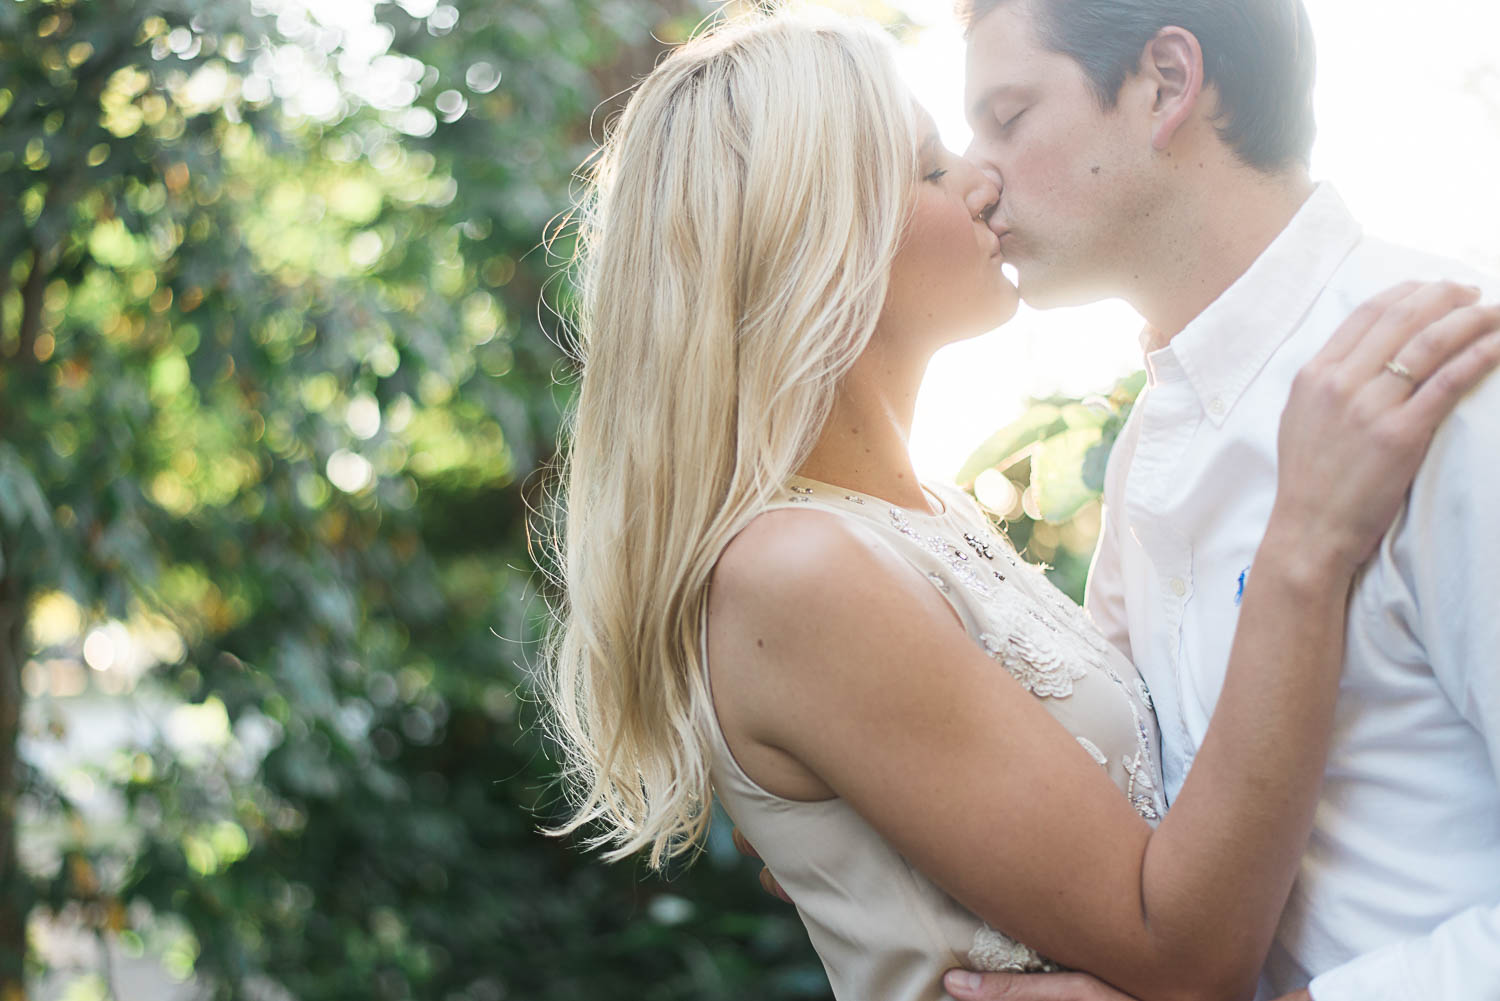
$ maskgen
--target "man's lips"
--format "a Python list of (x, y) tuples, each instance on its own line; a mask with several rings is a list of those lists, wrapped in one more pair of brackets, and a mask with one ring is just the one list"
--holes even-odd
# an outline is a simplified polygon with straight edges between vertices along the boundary
[(992, 228), (991, 233), (995, 236), (994, 247), (990, 256), (994, 258), (1002, 255), (1004, 238), (1009, 234), (1009, 230), (1001, 230), (997, 231)]

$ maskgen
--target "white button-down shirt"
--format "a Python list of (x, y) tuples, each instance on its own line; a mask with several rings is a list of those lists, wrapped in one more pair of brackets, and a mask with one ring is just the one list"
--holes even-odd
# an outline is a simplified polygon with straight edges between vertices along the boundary
[[(1277, 994), (1311, 982), (1316, 1001), (1500, 1001), (1500, 589), (1500, 377), (1490, 377), (1440, 429), (1399, 520), (1357, 582), (1349, 613), (1346, 660), (1331, 756), (1310, 842), (1273, 947), (1261, 993)], [(1147, 343), (1148, 385), (1120, 436), (1105, 482), (1106, 519), (1089, 584), (1087, 607), (1107, 636), (1133, 659), (1150, 685), (1160, 720), (1167, 794), (1174, 799), (1203, 739), (1223, 684), (1241, 597), (1272, 508), (1277, 482), (1277, 433), (1293, 377), (1360, 303), (1404, 279), (1446, 277), (1486, 285), (1484, 278), (1458, 265), (1365, 237), (1331, 187), (1321, 185), (1286, 229), (1240, 280), (1165, 347)]]

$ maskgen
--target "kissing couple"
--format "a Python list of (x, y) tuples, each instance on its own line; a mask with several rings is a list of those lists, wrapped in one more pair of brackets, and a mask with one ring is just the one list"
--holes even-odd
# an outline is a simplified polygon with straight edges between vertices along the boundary
[[(568, 429), (554, 545), (562, 596), (545, 679), (551, 725), (564, 751), (571, 812), (559, 833), (583, 830), (613, 860), (644, 852), (656, 867), (700, 844), (715, 794), (801, 916), (840, 1001), (961, 999), (1463, 1001), (1500, 998), (1500, 608), (1490, 577), (1500, 553), (1500, 314), (1496, 286), (1464, 267), (1367, 237), (1330, 185), (1311, 181), (1313, 42), (1301, 0), (974, 0), (966, 6), (968, 152), (949, 152), (896, 73), (890, 39), (863, 22), (783, 13), (727, 18), (671, 53), (640, 84), (595, 161), (579, 215), (576, 332), (581, 381)], [(937, 348), (1002, 326), (1023, 299), (1042, 308), (1122, 297), (1145, 318), (1146, 384), (1106, 471), (1104, 523), (1082, 610), (1058, 592), (959, 489), (917, 478), (906, 446), (917, 386)]]

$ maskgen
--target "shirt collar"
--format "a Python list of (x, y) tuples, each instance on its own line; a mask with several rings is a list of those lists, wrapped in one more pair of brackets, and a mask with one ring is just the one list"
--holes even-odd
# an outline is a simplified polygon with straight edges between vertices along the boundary
[(1319, 183), (1288, 225), (1233, 285), (1183, 329), (1168, 345), (1151, 351), (1151, 330), (1141, 336), (1153, 382), (1186, 376), (1210, 420), (1218, 427), (1272, 354), (1294, 331), (1362, 235), (1361, 228), (1330, 184)]

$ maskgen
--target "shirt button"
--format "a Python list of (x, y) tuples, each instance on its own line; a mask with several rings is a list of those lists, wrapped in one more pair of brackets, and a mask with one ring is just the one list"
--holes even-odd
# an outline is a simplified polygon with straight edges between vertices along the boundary
[(1221, 397), (1214, 397), (1209, 403), (1208, 408), (1211, 414), (1215, 416), (1222, 416), (1226, 410), (1226, 406)]
[(1174, 577), (1170, 582), (1170, 586), (1173, 594), (1180, 598), (1184, 596), (1187, 592), (1187, 587), (1186, 583), (1183, 579)]

